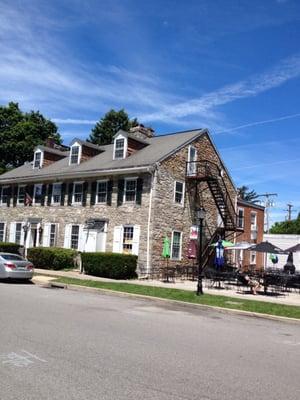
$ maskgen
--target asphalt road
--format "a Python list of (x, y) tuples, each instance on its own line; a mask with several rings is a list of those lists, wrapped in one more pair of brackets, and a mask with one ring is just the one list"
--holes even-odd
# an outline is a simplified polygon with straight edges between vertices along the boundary
[(0, 283), (0, 400), (38, 400), (51, 399), (102, 400), (141, 399), (145, 400), (210, 399), (271, 399), (298, 400), (300, 396), (300, 324), (287, 323), (168, 305), (152, 301), (56, 289), (46, 289), (31, 285), (10, 284)]

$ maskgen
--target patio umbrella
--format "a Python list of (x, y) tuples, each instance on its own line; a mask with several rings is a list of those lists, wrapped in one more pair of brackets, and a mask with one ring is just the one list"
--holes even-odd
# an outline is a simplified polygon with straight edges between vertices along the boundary
[(226, 249), (231, 250), (246, 250), (250, 248), (252, 245), (253, 247), (253, 243), (245, 242), (247, 241), (241, 241), (243, 242), (238, 242), (233, 245), (234, 246), (226, 247)]
[(188, 248), (188, 258), (191, 259), (196, 259), (197, 257), (197, 241), (192, 239), (189, 241)]
[(292, 252), (292, 253), (296, 252), (300, 252), (300, 243), (297, 244), (285, 250), (285, 252), (289, 253)]
[[(221, 242), (223, 247), (226, 248), (233, 247), (234, 245), (235, 244), (229, 241), (223, 240)], [(212, 244), (211, 246), (215, 246), (216, 247), (218, 246), (220, 241), (217, 242)]]
[(162, 256), (163, 257), (167, 259), (168, 258), (170, 258), (170, 241), (168, 237), (166, 236), (163, 241), (163, 245)]
[(224, 264), (224, 250), (223, 241), (221, 240), (219, 240), (216, 247), (216, 254), (214, 262), (217, 269), (221, 269)]
[(267, 241), (265, 241), (250, 247), (249, 250), (259, 252), (265, 253), (280, 254), (285, 254), (285, 251), (276, 246), (271, 243)]

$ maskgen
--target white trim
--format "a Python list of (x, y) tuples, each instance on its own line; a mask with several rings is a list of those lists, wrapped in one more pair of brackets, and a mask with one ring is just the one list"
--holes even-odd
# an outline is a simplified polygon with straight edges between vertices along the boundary
[[(171, 247), (170, 251), (171, 251), (170, 257), (172, 260), (176, 260), (180, 261), (182, 258), (182, 231), (176, 230), (172, 230)], [(180, 238), (179, 253), (179, 257), (177, 258), (173, 258), (172, 253), (173, 255), (173, 244), (174, 234), (175, 232), (180, 234)]]
[[(173, 195), (173, 202), (175, 205), (184, 206), (185, 198), (185, 182), (180, 180), (176, 180), (175, 178), (174, 182)], [(182, 185), (182, 195), (181, 202), (176, 202), (176, 183), (181, 183)]]
[[(124, 188), (123, 199), (123, 203), (131, 204), (135, 204), (136, 203), (137, 191), (137, 181), (138, 177), (127, 177), (125, 178), (124, 179)], [(135, 196), (134, 200), (126, 200), (126, 183), (129, 181), (135, 181), (136, 183), (135, 192)]]
[[(69, 160), (69, 165), (76, 165), (80, 164), (82, 153), (82, 145), (78, 142), (74, 142), (76, 143), (73, 143), (70, 149)], [(72, 148), (74, 147), (79, 147), (77, 163), (71, 163), (72, 152)]]
[(149, 200), (148, 216), (147, 229), (147, 236), (146, 257), (146, 270), (148, 275), (150, 272), (151, 267), (150, 258), (150, 247), (151, 227), (151, 222), (152, 208), (153, 196), (153, 192), (155, 192), (156, 186), (157, 173), (157, 169), (155, 169), (154, 174), (151, 175), (150, 191)]
[[(198, 158), (198, 154), (197, 149), (194, 145), (189, 145), (188, 148), (188, 163), (192, 162), (196, 162)], [(194, 166), (195, 168), (192, 169), (191, 166), (192, 164), (188, 164), (188, 169), (187, 174), (188, 176), (192, 176), (196, 174), (197, 166), (197, 164), (193, 164)], [(195, 151), (195, 159), (191, 160), (191, 149), (194, 149)]]
[[(113, 156), (113, 160), (117, 160), (126, 158), (128, 147), (128, 139), (125, 135), (121, 134), (118, 135), (118, 136), (114, 138)], [(121, 139), (125, 139), (124, 140), (123, 157), (115, 157), (116, 145), (116, 141)]]
[[(43, 151), (39, 149), (37, 149), (34, 153), (33, 168), (34, 169), (38, 169), (42, 168), (42, 167), (44, 160), (44, 151)], [(40, 162), (39, 166), (36, 167), (35, 164), (36, 158), (36, 154), (39, 153), (41, 154)]]
[[(96, 191), (95, 204), (106, 204), (108, 195), (108, 181), (110, 180), (106, 179), (100, 179), (102, 180), (97, 180)], [(103, 203), (102, 200), (100, 203), (98, 200), (98, 191), (99, 183), (104, 183), (102, 182), (106, 182), (106, 199)]]
[[(242, 207), (238, 207), (237, 210), (237, 217), (238, 221), (237, 222), (238, 228), (244, 228), (245, 224), (245, 209)], [(239, 225), (239, 211), (242, 210), (243, 214), (242, 219), (242, 226)]]
[[(73, 182), (72, 200), (71, 204), (74, 205), (82, 205), (83, 197), (83, 187), (84, 181), (75, 181), (77, 182)], [(75, 193), (74, 194), (75, 190), (75, 185), (77, 184), (81, 184), (82, 186), (82, 193), (81, 191), (82, 198), (80, 202), (76, 202), (74, 201)]]

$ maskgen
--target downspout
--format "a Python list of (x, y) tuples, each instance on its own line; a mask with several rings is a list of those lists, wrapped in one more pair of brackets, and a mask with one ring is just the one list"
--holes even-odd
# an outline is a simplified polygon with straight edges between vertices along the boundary
[(148, 277), (150, 273), (151, 269), (151, 264), (150, 260), (151, 256), (150, 251), (150, 245), (151, 225), (152, 208), (153, 194), (153, 190), (154, 192), (156, 186), (157, 172), (157, 165), (155, 165), (155, 168), (153, 173), (152, 171), (151, 179), (151, 183), (149, 201), (148, 219), (147, 226), (147, 239), (146, 260), (146, 277)]

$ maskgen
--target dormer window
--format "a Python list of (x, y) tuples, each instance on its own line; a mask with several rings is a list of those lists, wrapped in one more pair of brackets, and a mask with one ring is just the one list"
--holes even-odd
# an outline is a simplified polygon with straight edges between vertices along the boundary
[(115, 140), (115, 149), (114, 158), (116, 159), (120, 159), (124, 158), (125, 146), (125, 140), (124, 138), (120, 138)]
[(40, 151), (36, 151), (34, 154), (34, 159), (33, 168), (36, 169), (41, 168), (42, 164), (42, 152)]
[(70, 160), (70, 164), (79, 164), (80, 148), (80, 146), (79, 145), (75, 145), (71, 147)]

